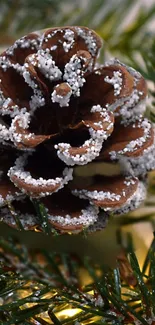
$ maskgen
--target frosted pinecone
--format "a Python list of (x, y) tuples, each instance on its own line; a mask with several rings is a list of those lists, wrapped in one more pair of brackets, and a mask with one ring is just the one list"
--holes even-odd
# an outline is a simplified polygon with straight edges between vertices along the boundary
[[(115, 59), (102, 65), (96, 62), (102, 42), (99, 36), (93, 31), (85, 27), (58, 27), (39, 32), (32, 33), (18, 40), (4, 52), (0, 56), (0, 149), (1, 153), (0, 168), (1, 183), (0, 190), (1, 220), (16, 228), (14, 216), (16, 210), (23, 228), (28, 229), (41, 228), (31, 199), (34, 198), (45, 205), (48, 221), (58, 232), (79, 232), (86, 228), (91, 232), (105, 227), (107, 213), (121, 214), (138, 207), (145, 197), (146, 193), (146, 173), (155, 167), (154, 129), (149, 120), (143, 117), (145, 110), (145, 100), (147, 93), (147, 86), (142, 76), (138, 72)], [(8, 207), (11, 201), (13, 213)]]

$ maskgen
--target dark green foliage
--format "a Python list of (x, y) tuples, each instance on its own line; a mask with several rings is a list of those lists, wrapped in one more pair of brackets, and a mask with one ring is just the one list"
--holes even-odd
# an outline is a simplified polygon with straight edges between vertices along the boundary
[[(18, 324), (34, 324), (35, 319), (40, 324), (47, 325), (50, 320), (56, 325), (69, 324), (74, 324), (77, 320), (79, 323), (84, 321), (89, 322), (92, 318), (93, 324), (134, 324), (137, 320), (145, 325), (155, 316), (155, 239), (152, 243), (141, 270), (133, 248), (131, 235), (127, 235), (126, 241), (127, 243), (126, 247), (122, 247), (123, 253), (123, 264), (120, 263), (121, 257), (118, 256), (117, 265), (115, 269), (111, 269), (108, 267), (94, 264), (87, 256), (82, 261), (75, 255), (50, 253), (44, 250), (40, 252), (29, 252), (25, 246), (20, 244), (11, 238), (7, 240), (0, 238), (1, 259), (0, 276), (0, 296), (2, 301), (0, 307), (1, 325)], [(91, 277), (90, 284), (81, 286), (81, 282), (79, 278), (79, 271), (82, 267)], [(61, 312), (69, 309), (74, 311), (74, 308), (80, 308), (79, 312), (65, 318), (61, 319)], [(121, 242), (121, 247), (123, 242), (121, 232), (118, 237)], [(130, 272), (124, 273), (124, 265)], [(145, 272), (149, 267), (149, 272)]]

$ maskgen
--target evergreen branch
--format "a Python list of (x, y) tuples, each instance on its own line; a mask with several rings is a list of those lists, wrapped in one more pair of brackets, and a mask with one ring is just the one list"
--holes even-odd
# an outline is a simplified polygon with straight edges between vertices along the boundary
[[(51, 321), (58, 325), (70, 325), (76, 322), (86, 322), (92, 320), (94, 324), (135, 324), (136, 320), (141, 324), (147, 324), (154, 320), (155, 316), (155, 248), (155, 238), (149, 249), (141, 272), (134, 250), (131, 236), (127, 234), (126, 247), (123, 246), (121, 255), (117, 259), (118, 266), (114, 270), (104, 266), (94, 265), (90, 259), (86, 258), (83, 261), (73, 256), (66, 254), (49, 253), (44, 250), (39, 255), (30, 253), (25, 246), (19, 245), (14, 239), (4, 240), (1, 236), (0, 241), (1, 257), (0, 280), (0, 291), (2, 302), (0, 309), (0, 315), (2, 320), (1, 325), (19, 324), (32, 325), (36, 321), (42, 325), (46, 325)], [(78, 275), (81, 265), (91, 275), (91, 284), (81, 287)], [(121, 246), (124, 241), (120, 232), (117, 237)], [(149, 266), (149, 277), (146, 273)], [(28, 276), (31, 274), (31, 281)]]

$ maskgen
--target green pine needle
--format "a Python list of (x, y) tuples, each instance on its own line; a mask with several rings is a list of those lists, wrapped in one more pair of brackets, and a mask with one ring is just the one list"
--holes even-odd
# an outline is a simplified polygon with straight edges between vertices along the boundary
[[(29, 252), (25, 246), (20, 244), (13, 239), (5, 240), (1, 237), (0, 240), (0, 256), (1, 260), (0, 273), (0, 294), (1, 300), (0, 309), (1, 325), (22, 324), (29, 325), (35, 324), (35, 321), (42, 325), (53, 324), (59, 325), (76, 324), (76, 322), (93, 322), (93, 324), (133, 324), (137, 321), (141, 324), (147, 325), (149, 321), (155, 317), (155, 240), (153, 240), (141, 270), (138, 261), (134, 252), (131, 235), (127, 235), (126, 241), (128, 246), (122, 248), (124, 252), (124, 263), (122, 267), (118, 259), (118, 266), (114, 269), (100, 265), (96, 265), (88, 258), (81, 260), (77, 257), (72, 255), (51, 253), (44, 250), (39, 253), (39, 255)], [(81, 266), (90, 274), (91, 278), (90, 284), (81, 286), (78, 274)], [(135, 280), (134, 285), (127, 278), (127, 274), (123, 273), (126, 265)], [(73, 312), (68, 316), (61, 318), (61, 313), (68, 309)], [(120, 231), (118, 237), (120, 243), (125, 242)], [(149, 276), (145, 273), (149, 266)], [(76, 307), (78, 313), (73, 314)]]

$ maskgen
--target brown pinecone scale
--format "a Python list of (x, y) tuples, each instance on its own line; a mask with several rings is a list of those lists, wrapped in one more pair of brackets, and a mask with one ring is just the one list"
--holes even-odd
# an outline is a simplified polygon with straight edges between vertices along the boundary
[(93, 31), (85, 27), (74, 27), (52, 28), (44, 31), (32, 33), (18, 40), (4, 52), (0, 56), (0, 149), (1, 153), (0, 168), (0, 192), (1, 220), (17, 228), (15, 215), (17, 214), (24, 229), (41, 229), (32, 201), (43, 203), (49, 224), (60, 233), (68, 232), (76, 233), (86, 229), (93, 231), (104, 228), (106, 223), (107, 214), (111, 213), (122, 214), (138, 207), (145, 197), (146, 193), (146, 172), (155, 168), (155, 156), (154, 129), (151, 123), (144, 115), (146, 104), (147, 88), (145, 80), (140, 73), (114, 59), (101, 65), (97, 61), (102, 42), (99, 36)]

